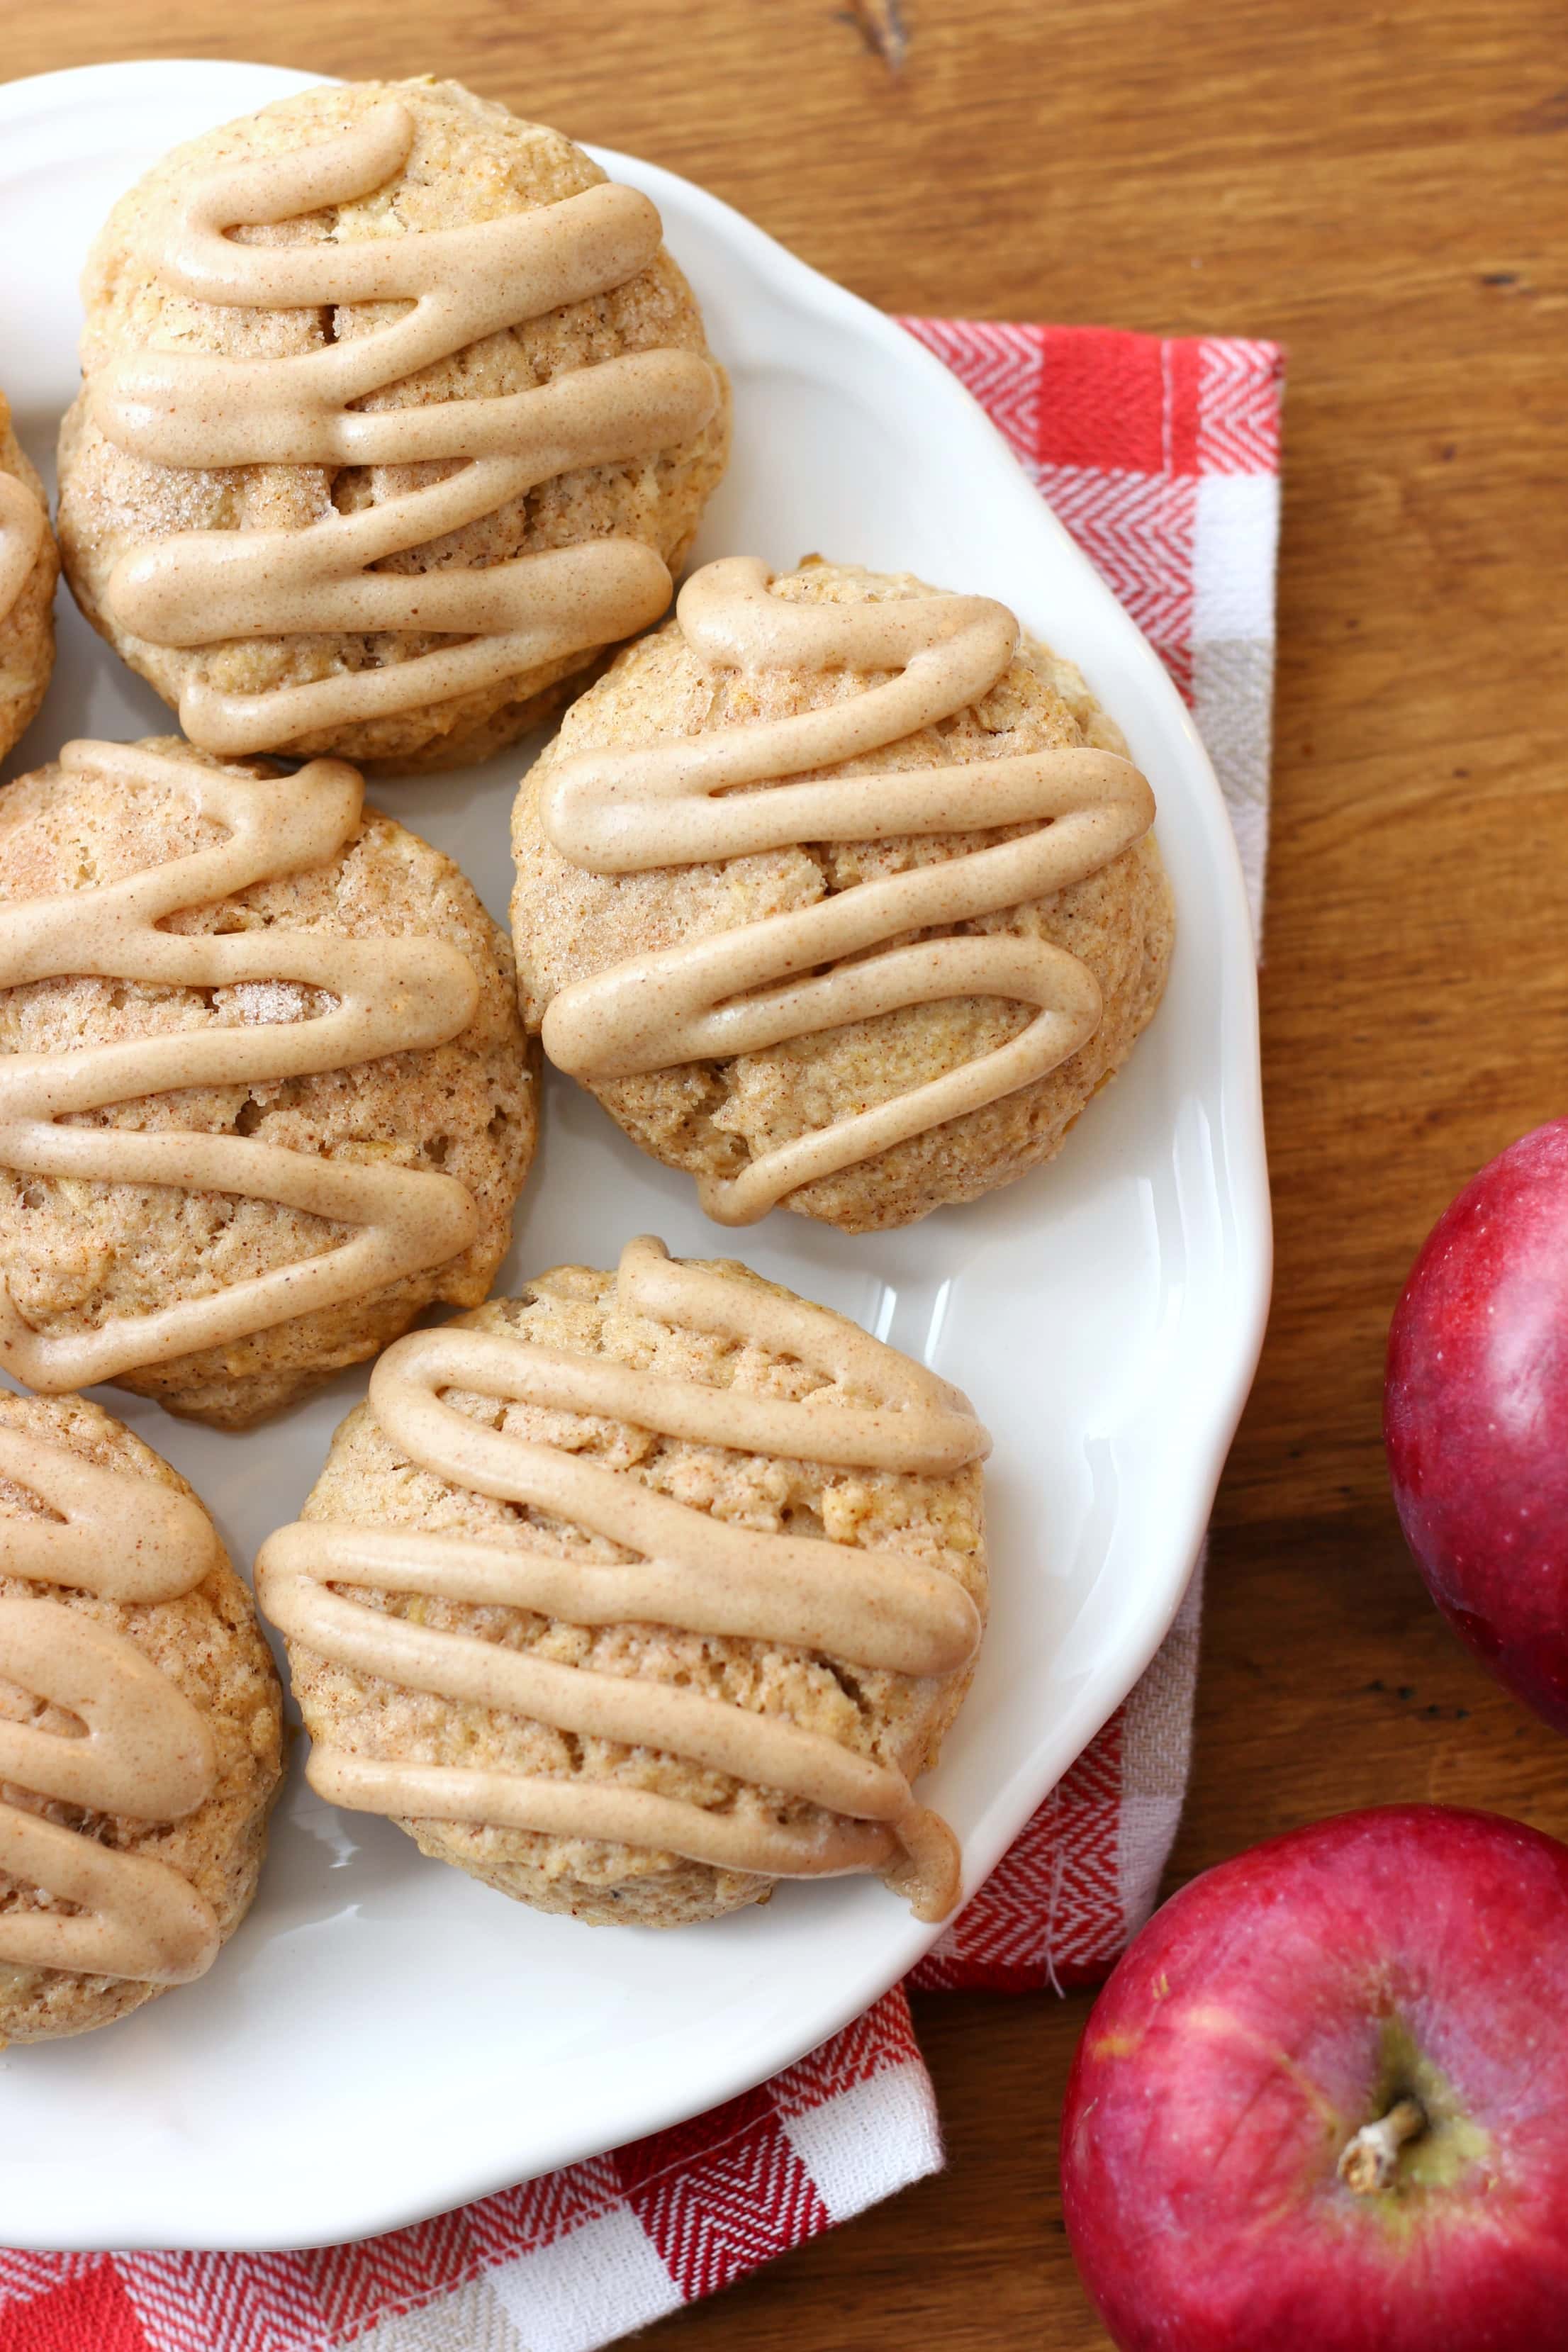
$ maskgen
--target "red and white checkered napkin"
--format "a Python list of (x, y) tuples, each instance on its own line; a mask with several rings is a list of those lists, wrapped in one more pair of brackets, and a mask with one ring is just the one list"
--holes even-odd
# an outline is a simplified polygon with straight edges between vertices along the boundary
[[(901, 1989), (773, 2082), (693, 2122), (423, 2224), (352, 2247), (261, 2256), (165, 2253), (63, 2257), (0, 2252), (0, 2352), (586, 2352), (701, 2296), (940, 2167), (943, 2157), (931, 2093)], [(1281, 356), (1270, 344), (1226, 339), (1164, 340), (1092, 330), (910, 320), (908, 323), (986, 405), (1038, 485), (1167, 662), (1214, 756), (1242, 849), (1256, 919), (1260, 906), (1267, 819)], [(1172, 1841), (1186, 1781), (1197, 1647), (1197, 1581), (1154, 1664), (916, 1974), (919, 1985), (1025, 1990), (1095, 1981), (1146, 1916)]]

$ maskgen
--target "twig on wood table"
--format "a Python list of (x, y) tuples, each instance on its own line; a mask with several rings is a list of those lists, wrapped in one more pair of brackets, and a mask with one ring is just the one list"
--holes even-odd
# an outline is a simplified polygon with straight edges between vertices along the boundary
[(842, 20), (853, 26), (869, 50), (880, 58), (891, 74), (900, 73), (909, 54), (910, 40), (900, 0), (851, 0), (851, 5), (837, 11)]

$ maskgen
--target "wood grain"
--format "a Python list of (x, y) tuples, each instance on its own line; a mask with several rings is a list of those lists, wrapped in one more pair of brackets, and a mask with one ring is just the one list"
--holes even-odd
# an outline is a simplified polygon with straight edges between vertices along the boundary
[[(702, 181), (819, 267), (889, 309), (1270, 334), (1290, 347), (1275, 826), (1264, 984), (1266, 1074), (1279, 1238), (1277, 1303), (1262, 1370), (1221, 1496), (1205, 1628), (1196, 1771), (1175, 1880), (1284, 1825), (1378, 1799), (1437, 1797), (1494, 1806), (1568, 1833), (1563, 1749), (1469, 1664), (1432, 1614), (1404, 1557), (1386, 1496), (1377, 1423), (1384, 1331), (1405, 1267), (1432, 1217), (1476, 1163), (1564, 1103), (1568, 1016), (1568, 688), (1560, 607), (1568, 562), (1563, 346), (1568, 258), (1568, 92), (1559, 0), (902, 0), (907, 57), (892, 72), (866, 27), (886, 9), (805, 0), (574, 0), (570, 8), (410, 0), (276, 0), (257, 17), (201, 0), (53, 0), (5, 12), (4, 70), (17, 75), (120, 55), (247, 55), (348, 76), (438, 69), (580, 135), (635, 151)], [(930, 2341), (951, 2352), (1104, 2352), (1106, 2340), (1075, 2284), (1055, 2197), (1055, 2118), (1083, 2002), (925, 2000), (919, 2017), (951, 2138), (947, 2174), (652, 2333), (662, 2349), (858, 2352)]]

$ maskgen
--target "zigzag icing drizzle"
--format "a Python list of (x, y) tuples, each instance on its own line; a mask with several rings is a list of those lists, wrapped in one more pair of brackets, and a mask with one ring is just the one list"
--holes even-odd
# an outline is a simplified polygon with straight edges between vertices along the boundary
[[(72, 1806), (153, 1823), (179, 1820), (199, 1807), (216, 1784), (216, 1761), (209, 1727), (190, 1699), (128, 1638), (49, 1598), (0, 1597), (0, 1679), (79, 1717), (86, 1736), (65, 1736), (0, 1719), (0, 1783)], [(205, 1972), (218, 1950), (219, 1927), (208, 1903), (175, 1868), (154, 1857), (124, 1853), (8, 1801), (0, 1801), (0, 1872), (21, 1885), (43, 1890), (73, 1910), (0, 1910), (0, 1960), (164, 1984), (186, 1981)], [(14, 1428), (0, 1425), (0, 1475), (37, 1496), (58, 1517), (0, 1519), (0, 1569), (6, 1574), (127, 1603), (154, 1604), (193, 1591), (222, 1559), (215, 1530), (195, 1501), (153, 1482), (106, 1467)]]
[(702, 1206), (721, 1223), (752, 1223), (791, 1192), (1033, 1083), (1083, 1046), (1102, 1017), (1100, 988), (1084, 962), (1046, 940), (957, 928), (1058, 891), (1101, 869), (1146, 833), (1155, 813), (1149, 785), (1129, 761), (1105, 751), (1071, 747), (954, 765), (783, 782), (879, 751), (972, 705), (1003, 677), (1017, 646), (1017, 623), (1006, 607), (984, 598), (942, 594), (847, 605), (795, 604), (771, 594), (764, 564), (731, 558), (700, 570), (681, 590), (677, 616), (687, 644), (710, 667), (824, 672), (844, 667), (899, 673), (858, 696), (811, 712), (630, 749), (585, 751), (557, 767), (541, 796), (542, 829), (562, 856), (594, 873), (618, 874), (727, 859), (803, 842), (857, 842), (1031, 824), (1029, 833), (839, 892), (808, 906), (629, 960), (559, 992), (543, 1020), (543, 1045), (556, 1065), (593, 1085), (697, 1061), (728, 1058), (919, 1003), (965, 997), (1010, 999), (1036, 1009), (1021, 1034), (958, 1069), (762, 1154), (737, 1177), (702, 1180)]
[(0, 1288), (0, 1364), (36, 1391), (63, 1391), (239, 1338), (374, 1290), (461, 1253), (479, 1229), (475, 1201), (455, 1178), (392, 1165), (331, 1160), (237, 1134), (62, 1124), (73, 1115), (190, 1087), (270, 1084), (444, 1044), (473, 1019), (479, 985), (465, 956), (437, 937), (356, 938), (271, 926), (219, 934), (176, 935), (162, 929), (163, 919), (328, 861), (354, 835), (363, 794), (358, 772), (338, 761), (313, 761), (290, 777), (258, 779), (132, 747), (77, 742), (60, 752), (68, 773), (109, 764), (123, 779), (170, 786), (228, 829), (222, 842), (100, 888), (0, 904), (0, 989), (78, 975), (205, 991), (279, 982), (321, 989), (338, 1000), (333, 1009), (308, 1020), (214, 1024), (48, 1055), (0, 1055), (0, 1166), (29, 1175), (183, 1188), (268, 1201), (356, 1229), (350, 1239), (303, 1260), (167, 1307), (75, 1333), (38, 1334)]
[(393, 100), (298, 152), (212, 171), (188, 191), (163, 197), (142, 257), (164, 285), (209, 304), (263, 311), (397, 303), (391, 320), (306, 352), (260, 359), (149, 349), (113, 360), (89, 385), (90, 415), (111, 443), (165, 467), (383, 466), (464, 461), (445, 478), (297, 529), (182, 532), (129, 551), (113, 568), (106, 600), (123, 628), (159, 646), (195, 649), (235, 639), (331, 633), (452, 633), (455, 643), (408, 659), (253, 693), (225, 691), (196, 678), (182, 689), (180, 717), (191, 740), (220, 754), (279, 748), (308, 733), (441, 700), (631, 635), (665, 610), (671, 582), (657, 552), (631, 538), (603, 538), (481, 567), (392, 572), (373, 567), (479, 520), (562, 473), (651, 457), (699, 432), (718, 405), (716, 372), (700, 354), (669, 347), (625, 354), (510, 395), (380, 408), (361, 404), (489, 336), (620, 286), (651, 265), (661, 246), (656, 207), (630, 187), (605, 183), (552, 205), (465, 226), (351, 241), (240, 245), (225, 233), (237, 225), (279, 224), (369, 194), (402, 171), (416, 136), (410, 110)]
[(580, 1624), (646, 1622), (822, 1651), (850, 1664), (923, 1677), (952, 1675), (969, 1663), (981, 1635), (976, 1607), (953, 1578), (905, 1554), (735, 1527), (566, 1449), (494, 1430), (442, 1401), (446, 1389), (621, 1421), (690, 1442), (871, 1470), (945, 1475), (984, 1456), (990, 1441), (963, 1398), (933, 1375), (821, 1308), (669, 1259), (661, 1244), (645, 1237), (627, 1245), (617, 1280), (627, 1310), (790, 1356), (875, 1398), (869, 1408), (754, 1397), (456, 1326), (408, 1335), (382, 1356), (370, 1384), (370, 1408), (389, 1440), (412, 1461), (455, 1486), (529, 1507), (621, 1545), (632, 1558), (612, 1566), (447, 1534), (304, 1520), (270, 1537), (257, 1562), (258, 1597), (291, 1644), (402, 1686), (508, 1711), (567, 1731), (670, 1752), (811, 1806), (805, 1824), (783, 1824), (752, 1810), (717, 1811), (619, 1783), (385, 1760), (318, 1744), (307, 1775), (323, 1797), (348, 1807), (407, 1818), (477, 1822), (670, 1851), (719, 1868), (791, 1877), (873, 1869), (907, 1894), (920, 1917), (942, 1917), (956, 1900), (960, 1862), (951, 1831), (914, 1799), (904, 1772), (823, 1736), (676, 1685), (572, 1667), (365, 1607), (338, 1588), (366, 1588), (542, 1612)]

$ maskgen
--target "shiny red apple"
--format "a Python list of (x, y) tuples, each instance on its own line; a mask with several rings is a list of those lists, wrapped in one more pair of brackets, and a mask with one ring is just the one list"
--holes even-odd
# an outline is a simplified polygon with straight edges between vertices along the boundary
[(1418, 1256), (1393, 1320), (1385, 1384), (1384, 1434), (1395, 1499), (1405, 1537), (1437, 1603), (1464, 1639), (1509, 1686), (1557, 1727), (1568, 1730), (1568, 1120), (1557, 1120), (1524, 1137), (1484, 1168), (1445, 1212)]
[(1121, 2352), (1545, 2352), (1568, 2344), (1568, 1847), (1520, 1824), (1481, 1813), (1415, 1805), (1354, 1813), (1279, 1837), (1202, 1875), (1166, 1905), (1122, 1958), (1091, 2012), (1070, 2078), (1063, 2123), (1062, 2179), (1068, 2233), (1085, 2281)]

